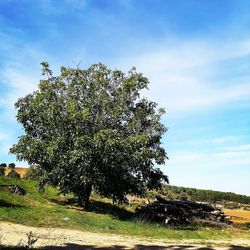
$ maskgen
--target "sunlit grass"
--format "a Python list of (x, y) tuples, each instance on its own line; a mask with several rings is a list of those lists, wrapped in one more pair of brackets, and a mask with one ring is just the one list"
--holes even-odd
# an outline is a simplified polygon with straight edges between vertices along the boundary
[[(0, 220), (23, 224), (32, 226), (47, 227), (56, 227), (72, 229), (78, 229), (83, 231), (111, 233), (116, 234), (123, 234), (137, 236), (158, 238), (171, 239), (230, 239), (233, 237), (247, 238), (250, 234), (246, 231), (237, 230), (232, 234), (232, 229), (223, 230), (219, 229), (213, 229), (201, 228), (198, 230), (180, 230), (167, 228), (163, 225), (152, 223), (147, 223), (134, 218), (134, 214), (125, 207), (120, 207), (116, 205), (112, 205), (108, 199), (103, 199), (99, 197), (95, 196), (91, 203), (92, 207), (92, 212), (87, 212), (73, 204), (66, 205), (67, 198), (72, 198), (72, 195), (67, 197), (58, 196), (58, 190), (47, 186), (44, 195), (38, 192), (36, 181), (16, 180), (0, 177), (0, 184), (18, 184), (28, 192), (25, 196), (21, 196), (10, 193), (7, 188), (0, 187)], [(69, 218), (67, 221), (65, 218)]]

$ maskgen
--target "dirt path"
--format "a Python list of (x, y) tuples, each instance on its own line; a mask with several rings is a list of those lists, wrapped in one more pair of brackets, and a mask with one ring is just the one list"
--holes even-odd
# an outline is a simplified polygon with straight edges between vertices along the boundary
[(134, 237), (108, 234), (104, 234), (85, 232), (74, 230), (51, 228), (40, 228), (27, 226), (5, 222), (0, 222), (0, 244), (7, 245), (18, 245), (18, 243), (25, 244), (27, 243), (27, 235), (31, 230), (33, 235), (38, 236), (38, 240), (34, 245), (34, 247), (46, 247), (43, 249), (59, 249), (63, 250), (70, 249), (124, 249), (135, 249), (139, 250), (144, 249), (158, 249), (181, 250), (181, 249), (188, 250), (204, 250), (221, 249), (234, 250), (238, 249), (245, 250), (250, 249), (250, 240), (241, 240), (237, 239), (230, 241), (206, 241), (186, 240), (180, 241), (152, 239)]

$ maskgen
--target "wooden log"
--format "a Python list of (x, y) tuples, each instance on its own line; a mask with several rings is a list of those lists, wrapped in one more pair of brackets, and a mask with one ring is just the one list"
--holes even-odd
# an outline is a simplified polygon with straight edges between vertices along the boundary
[(155, 202), (147, 205), (147, 206), (137, 210), (138, 214), (141, 214), (144, 218), (158, 222), (162, 222), (166, 224), (179, 225), (185, 225), (189, 224), (192, 218), (196, 218), (200, 221), (202, 221), (213, 226), (223, 226), (220, 223), (228, 224), (231, 223), (229, 217), (228, 219), (220, 209), (216, 209), (212, 204), (208, 203), (202, 203), (190, 201), (170, 201), (163, 198), (157, 195)]
[(221, 212), (220, 210), (214, 210), (216, 211), (211, 211), (210, 213), (215, 215), (219, 215), (218, 216), (222, 213)]
[(227, 223), (214, 221), (206, 220), (199, 220), (199, 221), (208, 226), (212, 226), (216, 227), (225, 228), (229, 226)]
[(211, 212), (209, 211), (213, 211), (216, 209), (209, 203), (201, 203), (190, 201), (173, 201), (167, 200), (158, 195), (157, 197), (156, 195), (156, 203), (167, 204), (173, 204), (179, 207), (187, 208), (192, 209), (200, 209), (204, 211)]

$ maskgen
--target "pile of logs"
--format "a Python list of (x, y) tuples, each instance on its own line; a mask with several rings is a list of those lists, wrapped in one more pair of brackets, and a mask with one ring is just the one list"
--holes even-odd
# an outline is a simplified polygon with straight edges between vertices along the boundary
[(220, 208), (208, 203), (195, 202), (191, 201), (174, 201), (166, 200), (157, 195), (154, 203), (148, 203), (146, 207), (143, 207), (137, 210), (137, 215), (141, 218), (146, 220), (158, 222), (162, 222), (166, 224), (175, 225), (188, 225), (195, 220), (202, 223), (207, 225), (223, 227), (227, 226), (233, 222), (230, 221), (230, 217), (225, 215), (221, 208)]

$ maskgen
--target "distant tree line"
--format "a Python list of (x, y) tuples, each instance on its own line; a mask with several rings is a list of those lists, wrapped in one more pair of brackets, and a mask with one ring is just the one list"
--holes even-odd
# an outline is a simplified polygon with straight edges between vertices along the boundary
[(168, 199), (172, 200), (176, 199), (183, 200), (191, 200), (204, 202), (208, 202), (212, 203), (224, 201), (233, 202), (244, 204), (250, 204), (250, 197), (245, 195), (241, 195), (230, 192), (226, 192), (207, 190), (192, 188), (181, 187), (168, 185), (164, 185), (163, 189), (162, 190), (162, 194)]
[(5, 172), (6, 168), (10, 169), (9, 174), (8, 172), (7, 177), (12, 178), (20, 178), (20, 174), (15, 171), (15, 163), (9, 163), (8, 165), (5, 163), (1, 163), (0, 166), (0, 176), (5, 176)]
[[(243, 195), (237, 194), (230, 192), (226, 192), (207, 190), (192, 188), (182, 187), (170, 185), (163, 185), (160, 194), (164, 196), (166, 199), (173, 200), (186, 200), (206, 202), (214, 203), (219, 202), (231, 202), (250, 205), (250, 196)], [(43, 173), (43, 169), (36, 165), (31, 165), (27, 171), (24, 178), (32, 180), (39, 180)], [(19, 174), (15, 172), (15, 164), (13, 163), (7, 164), (3, 162), (0, 166), (0, 176), (4, 175), (4, 168), (10, 168), (11, 170), (7, 176), (11, 178), (20, 178)], [(159, 191), (150, 191), (147, 196), (150, 198), (154, 198), (156, 194), (159, 194)]]

